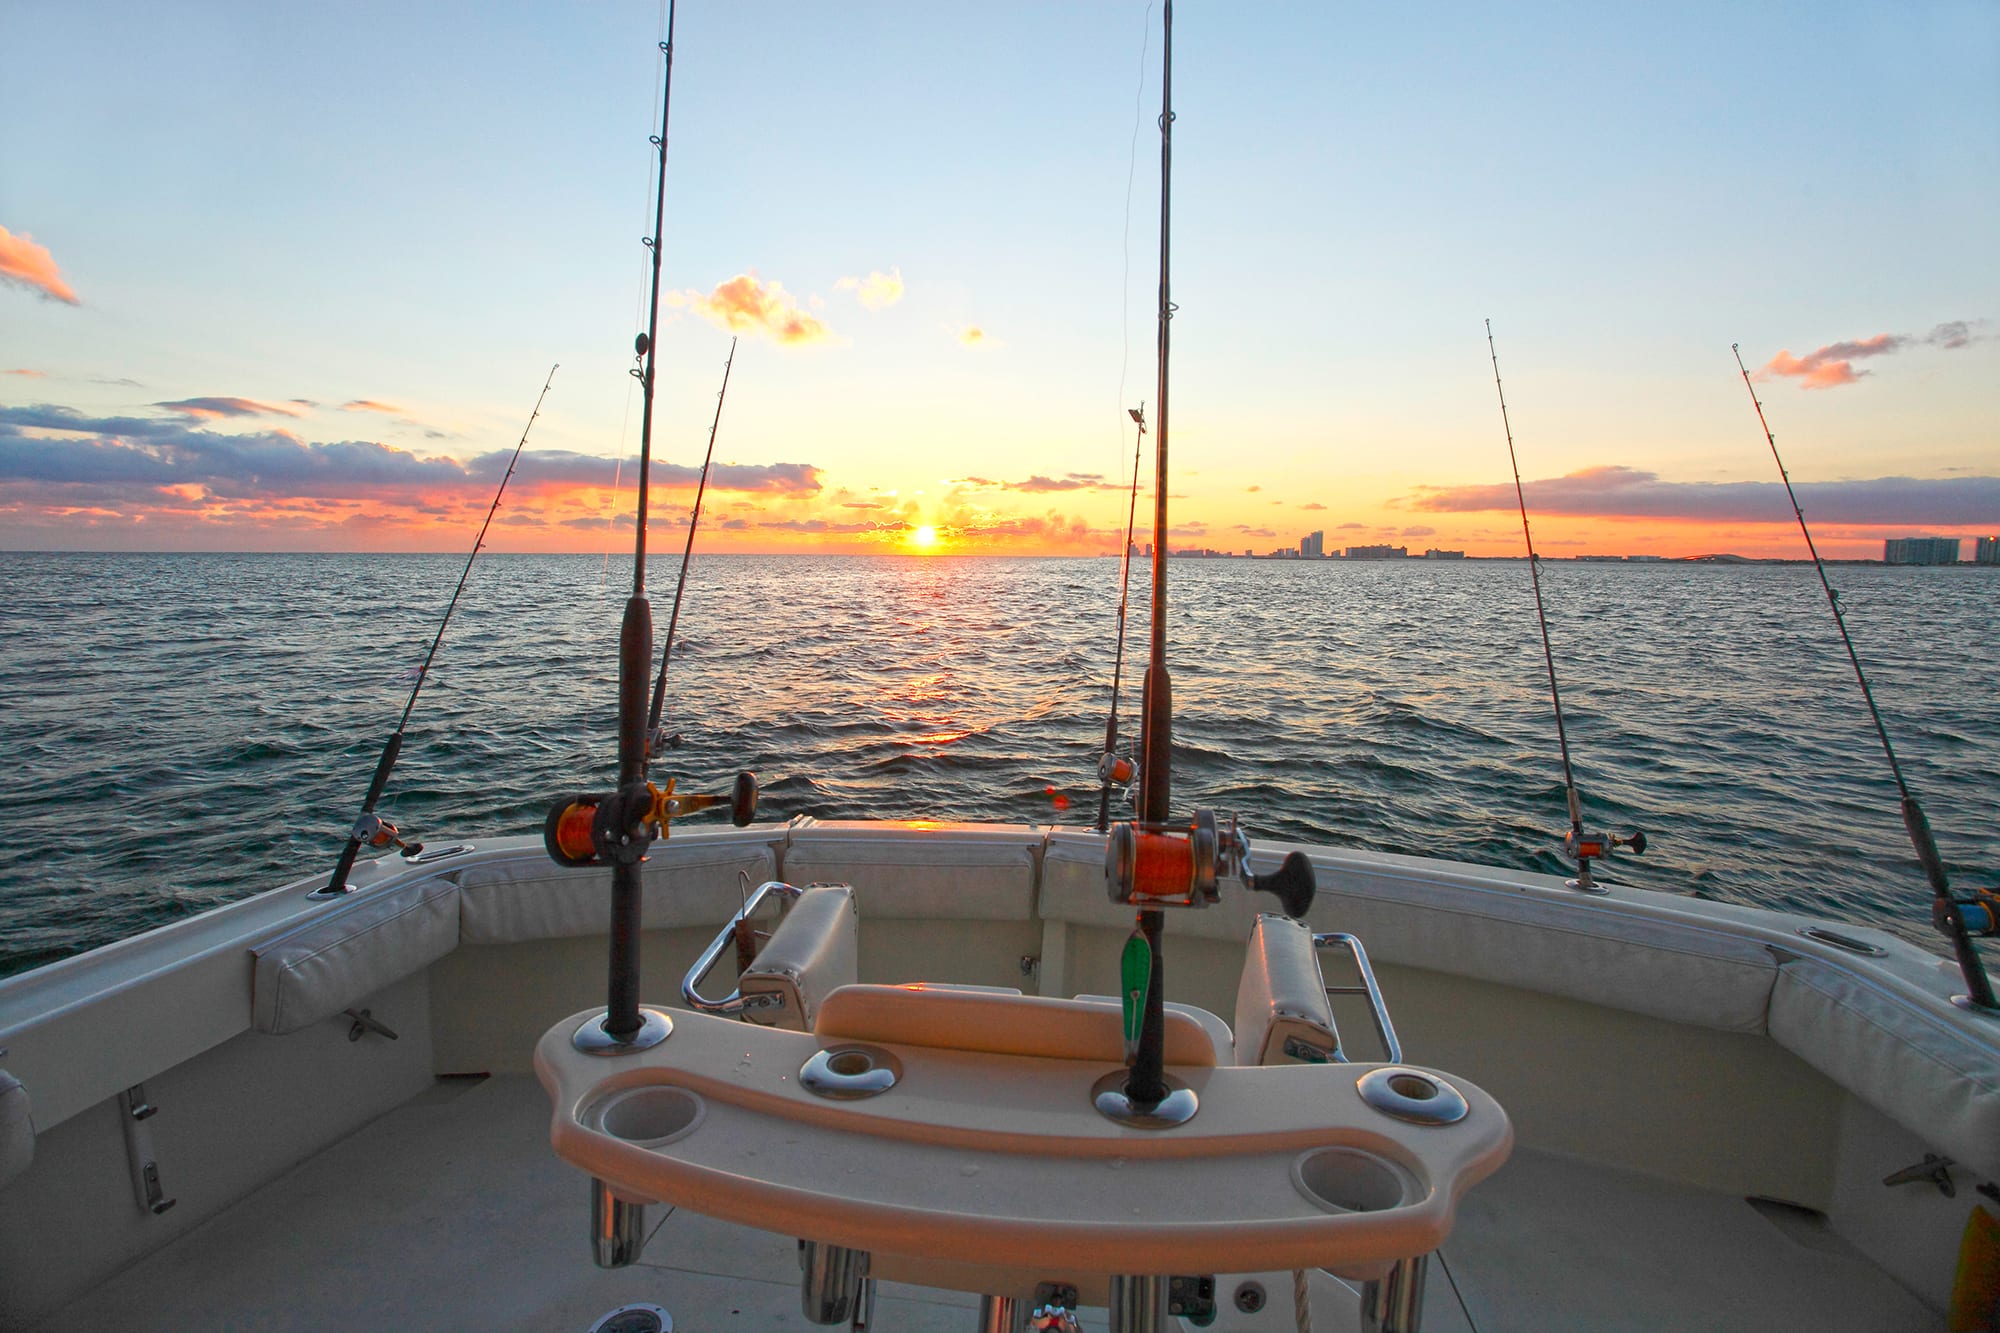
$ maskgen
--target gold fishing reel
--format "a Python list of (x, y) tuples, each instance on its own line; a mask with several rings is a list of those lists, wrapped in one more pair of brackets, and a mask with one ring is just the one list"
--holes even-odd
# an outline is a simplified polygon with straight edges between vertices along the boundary
[(642, 860), (652, 840), (669, 837), (673, 819), (717, 806), (729, 805), (733, 824), (742, 828), (754, 820), (758, 793), (753, 773), (740, 772), (729, 794), (675, 794), (675, 779), (668, 779), (663, 787), (647, 782), (618, 792), (572, 795), (555, 803), (544, 825), (545, 848), (554, 861), (569, 868)]

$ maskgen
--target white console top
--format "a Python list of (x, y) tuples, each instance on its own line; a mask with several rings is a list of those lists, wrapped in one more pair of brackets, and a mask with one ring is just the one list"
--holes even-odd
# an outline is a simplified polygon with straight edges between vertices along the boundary
[[(1505, 1161), (1513, 1136), (1505, 1111), (1486, 1093), (1459, 1078), (1428, 1074), (1463, 1096), (1468, 1110), (1455, 1124), (1410, 1124), (1365, 1103), (1356, 1085), (1380, 1065), (1170, 1066), (1168, 1072), (1199, 1095), (1199, 1111), (1187, 1125), (1159, 1130), (1125, 1128), (1094, 1110), (1091, 1089), (1113, 1066), (1106, 1062), (868, 1041), (852, 1032), (833, 1039), (675, 1010), (672, 1035), (646, 1052), (609, 1057), (579, 1053), (570, 1039), (597, 1011), (561, 1021), (539, 1042), (534, 1065), (554, 1104), (552, 1140), (558, 1154), (634, 1202), (663, 1202), (752, 1227), (863, 1250), (954, 1262), (1133, 1274), (1248, 1271), (1353, 1265), (1429, 1253), (1448, 1237), (1458, 1196)], [(821, 1051), (872, 1048), (875, 1067), (899, 1066), (893, 1088), (857, 1100), (830, 1099), (801, 1086), (801, 1069)], [(1428, 1071), (1413, 1070), (1398, 1085), (1421, 1092)]]

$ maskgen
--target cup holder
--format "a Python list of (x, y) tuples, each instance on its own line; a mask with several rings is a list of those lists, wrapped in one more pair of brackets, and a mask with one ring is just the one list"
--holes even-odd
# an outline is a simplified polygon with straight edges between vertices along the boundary
[(1326, 1210), (1338, 1212), (1374, 1212), (1400, 1207), (1409, 1194), (1404, 1177), (1384, 1160), (1353, 1148), (1329, 1147), (1308, 1152), (1295, 1161), (1292, 1173), (1294, 1184), (1309, 1201)]
[(654, 1147), (677, 1140), (697, 1128), (705, 1116), (705, 1104), (698, 1095), (678, 1087), (654, 1085), (621, 1090), (601, 1099), (585, 1118), (610, 1136), (639, 1146)]
[(850, 1100), (875, 1096), (892, 1088), (900, 1078), (902, 1072), (899, 1060), (887, 1050), (867, 1045), (844, 1045), (821, 1049), (801, 1067), (799, 1083), (809, 1091), (821, 1097)]
[(1469, 1106), (1462, 1094), (1448, 1082), (1433, 1074), (1398, 1066), (1383, 1066), (1370, 1071), (1358, 1080), (1357, 1089), (1363, 1101), (1378, 1112), (1409, 1123), (1431, 1126), (1448, 1125), (1462, 1120), (1469, 1113)]

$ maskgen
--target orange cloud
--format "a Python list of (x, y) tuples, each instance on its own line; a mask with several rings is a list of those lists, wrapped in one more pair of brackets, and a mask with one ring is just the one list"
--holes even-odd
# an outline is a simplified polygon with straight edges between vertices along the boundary
[(81, 305), (79, 297), (63, 279), (49, 249), (33, 242), (26, 232), (16, 236), (0, 225), (0, 279), (12, 282), (39, 293), (45, 298), (75, 305)]
[(866, 278), (844, 277), (835, 283), (836, 290), (854, 290), (860, 304), (869, 309), (884, 309), (899, 302), (906, 290), (898, 266), (887, 273), (872, 270)]
[(394, 416), (402, 415), (403, 408), (373, 400), (353, 400), (341, 405), (340, 411), (365, 411)]
[(776, 281), (763, 285), (755, 275), (745, 273), (721, 283), (708, 295), (693, 291), (668, 294), (670, 305), (690, 307), (720, 326), (734, 332), (761, 332), (781, 344), (798, 345), (827, 341), (831, 336), (824, 323), (799, 308), (795, 299)]
[(47, 373), (39, 370), (23, 368), (0, 371), (0, 374), (19, 376), (33, 378), (47, 378)]

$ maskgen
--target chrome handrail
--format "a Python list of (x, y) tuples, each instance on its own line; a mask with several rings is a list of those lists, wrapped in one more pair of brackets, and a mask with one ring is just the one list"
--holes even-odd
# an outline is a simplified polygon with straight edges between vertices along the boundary
[(789, 902), (798, 898), (802, 890), (779, 881), (767, 881), (756, 888), (697, 959), (682, 981), (682, 996), (690, 1008), (707, 1013), (727, 1015), (738, 1015), (747, 1007), (739, 989), (720, 999), (708, 999), (697, 990), (720, 960), (725, 950), (733, 945), (737, 929), (762, 903), (767, 896), (775, 892)]
[(1377, 1034), (1386, 1051), (1389, 1063), (1402, 1063), (1404, 1058), (1384, 1000), (1361, 942), (1356, 936), (1342, 932), (1315, 933), (1312, 937), (1316, 950), (1336, 945), (1344, 946), (1353, 958), (1362, 981), (1362, 986), (1325, 986), (1329, 999), (1335, 995), (1366, 995)]

